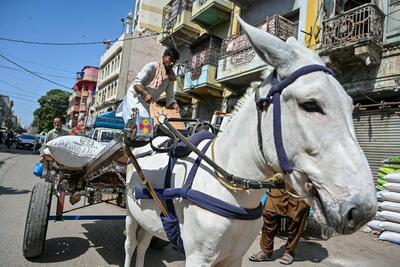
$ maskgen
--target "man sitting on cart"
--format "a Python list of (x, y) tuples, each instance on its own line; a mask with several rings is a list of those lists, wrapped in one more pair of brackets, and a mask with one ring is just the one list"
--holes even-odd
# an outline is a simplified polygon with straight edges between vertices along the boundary
[(133, 107), (134, 108), (138, 108), (139, 116), (144, 117), (150, 117), (149, 105), (158, 100), (161, 94), (165, 91), (166, 95), (166, 106), (171, 107), (178, 112), (180, 108), (175, 99), (173, 87), (173, 83), (176, 79), (175, 73), (172, 69), (179, 57), (179, 52), (173, 48), (167, 48), (164, 53), (161, 61), (147, 63), (140, 71), (128, 89), (127, 94), (118, 108), (116, 116), (123, 117), (125, 124), (131, 117)]

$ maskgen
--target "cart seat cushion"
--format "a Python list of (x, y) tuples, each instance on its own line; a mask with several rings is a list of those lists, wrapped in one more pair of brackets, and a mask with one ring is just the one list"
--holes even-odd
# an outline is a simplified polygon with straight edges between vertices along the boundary
[[(211, 139), (216, 138), (214, 134), (208, 131), (200, 131), (196, 133), (195, 133), (189, 137), (188, 138), (188, 139), (191, 143), (197, 147), (201, 142), (207, 139)], [(192, 151), (191, 149), (182, 142), (179, 142), (176, 146), (175, 150), (174, 151), (174, 156), (178, 158), (187, 157)]]

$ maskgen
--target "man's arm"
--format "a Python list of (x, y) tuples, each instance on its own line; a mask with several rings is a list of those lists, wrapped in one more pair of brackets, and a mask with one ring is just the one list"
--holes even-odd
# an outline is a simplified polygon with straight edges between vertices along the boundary
[(153, 102), (153, 99), (151, 95), (145, 90), (143, 85), (141, 84), (135, 84), (134, 87), (135, 92), (143, 96), (146, 102), (149, 104)]
[(143, 96), (147, 103), (151, 103), (153, 100), (151, 95), (146, 91), (144, 86), (147, 85), (152, 77), (155, 70), (155, 64), (153, 63), (148, 63), (143, 67), (137, 75), (134, 81), (133, 82), (133, 87), (136, 93), (137, 93)]
[(171, 107), (177, 111), (178, 113), (180, 109), (175, 98), (174, 92), (173, 83), (174, 82), (170, 81), (166, 89), (166, 103), (167, 107)]

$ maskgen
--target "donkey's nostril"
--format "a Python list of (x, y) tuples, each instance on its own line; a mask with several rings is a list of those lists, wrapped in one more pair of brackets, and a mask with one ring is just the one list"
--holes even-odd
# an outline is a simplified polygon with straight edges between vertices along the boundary
[(351, 209), (350, 209), (347, 216), (347, 220), (350, 222), (353, 222), (354, 218), (354, 213), (357, 211), (355, 210), (357, 209), (353, 208)]
[(358, 223), (358, 217), (359, 212), (355, 204), (351, 202), (346, 202), (342, 207), (342, 212), (344, 227), (348, 229), (352, 229), (355, 228)]

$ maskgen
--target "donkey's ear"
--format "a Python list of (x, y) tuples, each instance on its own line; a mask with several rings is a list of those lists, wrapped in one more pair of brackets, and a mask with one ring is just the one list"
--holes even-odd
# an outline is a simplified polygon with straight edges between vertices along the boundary
[(254, 49), (259, 56), (267, 63), (277, 69), (278, 73), (281, 77), (285, 76), (291, 72), (290, 68), (293, 66), (294, 61), (296, 61), (296, 54), (292, 47), (281, 40), (277, 37), (271, 34), (261, 30), (244, 22), (240, 17), (237, 17), (240, 23), (247, 35)]

